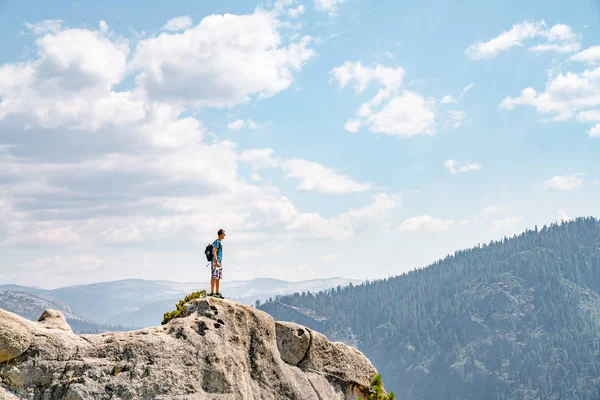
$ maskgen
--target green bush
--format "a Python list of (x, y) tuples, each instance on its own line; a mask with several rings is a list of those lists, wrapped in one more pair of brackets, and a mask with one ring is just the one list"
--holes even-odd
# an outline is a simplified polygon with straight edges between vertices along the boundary
[(371, 383), (370, 394), (367, 400), (396, 400), (395, 394), (391, 393), (386, 395), (384, 390), (383, 383), (382, 379), (380, 374), (377, 374), (372, 378)]
[(185, 304), (195, 299), (204, 298), (206, 297), (206, 292), (207, 291), (203, 290), (198, 292), (194, 292), (189, 295), (187, 295), (184, 299), (179, 301), (177, 305), (175, 310), (170, 312), (165, 313), (163, 318), (162, 325), (166, 324), (173, 319), (178, 317), (182, 314), (184, 304)]

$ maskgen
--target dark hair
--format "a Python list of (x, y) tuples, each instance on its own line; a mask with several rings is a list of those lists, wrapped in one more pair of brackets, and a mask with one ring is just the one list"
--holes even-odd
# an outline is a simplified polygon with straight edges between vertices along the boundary
[(218, 236), (220, 236), (220, 235), (225, 233), (223, 229), (220, 229), (218, 232)]

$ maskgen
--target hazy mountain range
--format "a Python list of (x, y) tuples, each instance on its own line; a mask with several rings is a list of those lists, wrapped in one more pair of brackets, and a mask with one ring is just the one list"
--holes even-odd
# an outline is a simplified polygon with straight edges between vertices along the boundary
[[(188, 294), (206, 287), (206, 283), (190, 282), (155, 281), (136, 279), (123, 280), (65, 287), (51, 290), (15, 285), (0, 285), (0, 307), (31, 319), (37, 318), (45, 308), (55, 308), (63, 311), (70, 321), (92, 322), (104, 325), (122, 325), (126, 327), (142, 327), (160, 324), (164, 313), (172, 310), (177, 302)], [(227, 298), (248, 304), (254, 304), (257, 300), (264, 301), (271, 297), (305, 291), (316, 292), (334, 287), (360, 283), (361, 281), (342, 278), (332, 278), (297, 282), (291, 282), (273, 279), (256, 279), (248, 281), (227, 282), (222, 284), (221, 291)]]

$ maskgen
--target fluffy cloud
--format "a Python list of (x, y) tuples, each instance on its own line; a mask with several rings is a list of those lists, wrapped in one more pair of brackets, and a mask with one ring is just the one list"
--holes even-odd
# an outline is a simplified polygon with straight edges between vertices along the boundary
[(468, 57), (475, 60), (488, 59), (496, 57), (500, 53), (514, 47), (523, 47), (526, 40), (532, 40), (536, 38), (541, 38), (546, 40), (545, 42), (529, 47), (529, 51), (538, 52), (550, 51), (562, 53), (567, 53), (579, 50), (581, 46), (577, 41), (577, 36), (568, 25), (562, 24), (557, 24), (549, 28), (544, 20), (539, 21), (526, 21), (514, 25), (509, 31), (504, 31), (498, 36), (486, 42), (478, 42), (474, 43), (467, 48), (466, 53)]
[(361, 105), (357, 113), (358, 118), (347, 121), (344, 128), (351, 132), (357, 132), (362, 126), (366, 126), (371, 132), (404, 137), (419, 135), (431, 135), (435, 133), (436, 124), (435, 119), (435, 101), (426, 99), (414, 91), (401, 90), (405, 72), (401, 67), (391, 68), (380, 65), (369, 67), (364, 66), (359, 62), (346, 61), (343, 65), (330, 70), (331, 82), (337, 83), (341, 89), (352, 84), (356, 93), (362, 93), (372, 82), (383, 86), (372, 99)]
[(575, 189), (579, 187), (583, 184), (583, 178), (581, 173), (565, 176), (555, 176), (544, 182), (544, 188), (548, 190), (555, 190), (564, 191), (571, 190)]
[(356, 119), (353, 119), (349, 120), (345, 123), (344, 128), (349, 132), (354, 133), (358, 132), (362, 125), (361, 121)]
[(330, 16), (336, 16), (339, 5), (340, 5), (346, 0), (314, 0), (315, 9), (319, 11), (326, 12), (328, 12)]
[[(26, 62), (0, 65), (0, 176), (0, 247), (17, 249), (24, 246), (52, 247), (84, 254), (109, 253), (114, 246), (129, 246), (132, 252), (159, 251), (166, 253), (198, 247), (198, 241), (214, 235), (213, 226), (234, 227), (240, 250), (257, 240), (282, 239), (346, 238), (369, 229), (381, 229), (392, 211), (401, 206), (401, 196), (376, 192), (364, 206), (339, 211), (328, 217), (300, 210), (274, 187), (251, 185), (237, 173), (240, 163), (249, 162), (254, 170), (285, 165), (285, 174), (298, 181), (301, 189), (334, 193), (365, 192), (373, 187), (307, 160), (276, 160), (271, 149), (238, 150), (236, 143), (216, 139), (190, 111), (197, 102), (185, 100), (185, 90), (180, 98), (164, 99), (149, 90), (147, 71), (161, 70), (167, 80), (180, 78), (180, 73), (149, 57), (144, 65), (129, 63), (129, 71), (140, 71), (135, 82), (126, 80), (129, 49), (136, 48), (133, 59), (137, 64), (161, 38), (175, 38), (183, 43), (210, 25), (248, 23), (247, 19), (228, 21), (234, 16), (213, 16), (179, 34), (164, 33), (135, 45), (110, 32), (104, 23), (96, 30), (61, 28), (36, 39), (37, 56)], [(283, 77), (299, 65), (290, 58), (299, 48), (287, 43), (275, 32), (277, 44), (270, 47), (277, 72)], [(257, 36), (241, 34), (239, 30), (231, 29), (227, 44), (254, 51)], [(261, 24), (277, 19), (270, 14), (255, 18), (261, 11), (257, 11), (247, 26), (258, 33), (280, 28)], [(67, 259), (45, 259), (29, 263), (39, 270), (57, 261), (76, 267), (77, 263), (95, 262), (74, 257)], [(229, 78), (226, 64), (204, 65), (216, 77)], [(257, 64), (240, 63), (248, 75), (262, 74), (262, 61)], [(266, 78), (262, 89), (244, 92), (250, 95), (267, 95), (273, 82)], [(215, 37), (203, 36), (205, 48), (213, 49)], [(243, 126), (258, 127), (255, 122), (246, 119)], [(110, 265), (124, 265), (119, 255)], [(299, 169), (306, 166), (311, 174), (305, 175)]]
[(590, 137), (600, 137), (600, 123), (599, 123), (589, 129), (588, 133)]
[(372, 187), (372, 184), (360, 183), (352, 178), (325, 167), (317, 163), (300, 159), (291, 159), (282, 162), (281, 165), (285, 172), (288, 178), (292, 178), (300, 181), (297, 187), (300, 190), (304, 191), (339, 194), (361, 192), (369, 191)]
[(414, 217), (403, 221), (399, 228), (399, 232), (442, 232), (447, 231), (455, 225), (455, 221), (450, 219), (446, 220), (435, 218), (429, 215), (422, 215), (424, 216)]
[(370, 125), (370, 130), (374, 132), (384, 133), (390, 135), (408, 137), (418, 135), (433, 135), (435, 132), (435, 105), (432, 100), (428, 100), (414, 92), (404, 90), (403, 94), (394, 97), (378, 112), (373, 113), (369, 111), (364, 115)]
[[(555, 121), (565, 121), (577, 116), (580, 121), (584, 122), (597, 120), (600, 110), (600, 67), (595, 69), (587, 69), (580, 73), (567, 72), (550, 77), (543, 92), (539, 93), (532, 87), (524, 88), (519, 97), (506, 97), (500, 104), (500, 108), (511, 109), (518, 105), (532, 105), (539, 114), (552, 114)], [(591, 137), (593, 132), (589, 131)]]
[(577, 118), (579, 121), (584, 122), (593, 122), (600, 121), (600, 109), (596, 110), (592, 110), (582, 111), (578, 113)]
[(243, 128), (245, 124), (245, 121), (240, 119), (238, 119), (228, 124), (228, 129), (237, 131)]
[(570, 59), (574, 61), (586, 62), (590, 64), (594, 64), (600, 61), (600, 46), (592, 46), (580, 52), (573, 55)]
[(285, 45), (279, 31), (282, 26), (277, 13), (258, 9), (251, 15), (213, 15), (203, 18), (199, 24), (180, 33), (166, 33), (139, 42), (129, 66), (131, 71), (140, 71), (135, 80), (151, 99), (200, 106), (231, 106), (247, 102), (253, 97), (263, 98), (272, 96), (290, 87), (293, 82), (293, 71), (299, 70), (315, 53), (309, 46), (311, 38), (306, 36)]
[(56, 95), (57, 90), (68, 94), (92, 89), (107, 90), (122, 80), (124, 74), (129, 48), (125, 40), (112, 40), (100, 31), (92, 31), (84, 29), (66, 29), (46, 34), (36, 40), (38, 59), (32, 62), (17, 64), (7, 64), (0, 69), (0, 94), (5, 97), (9, 97), (34, 91), (38, 96)]
[(240, 161), (251, 163), (255, 169), (262, 168), (277, 167), (279, 164), (273, 156), (274, 150), (267, 148), (265, 149), (255, 149), (245, 150), (240, 153), (239, 157)]
[(176, 17), (170, 20), (164, 25), (162, 29), (165, 30), (175, 32), (184, 30), (192, 26), (193, 24), (192, 18), (186, 15), (184, 16)]
[(452, 174), (456, 174), (461, 173), (472, 171), (476, 171), (481, 169), (481, 165), (477, 162), (473, 162), (461, 163), (451, 159), (449, 159), (444, 163), (444, 167)]
[(402, 85), (405, 74), (404, 69), (400, 67), (396, 68), (392, 68), (379, 65), (372, 67), (363, 66), (360, 62), (356, 62), (346, 61), (343, 65), (334, 68), (330, 71), (331, 81), (337, 81), (341, 89), (352, 83), (356, 92), (360, 93), (366, 89), (370, 83), (376, 82), (382, 85), (387, 89), (392, 90), (398, 90)]

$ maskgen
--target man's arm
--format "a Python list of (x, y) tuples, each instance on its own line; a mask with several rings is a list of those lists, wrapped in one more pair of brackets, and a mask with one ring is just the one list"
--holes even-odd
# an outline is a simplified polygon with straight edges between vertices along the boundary
[(220, 267), (220, 264), (217, 257), (218, 247), (214, 247), (213, 250), (214, 254), (213, 257), (215, 261), (216, 265)]

